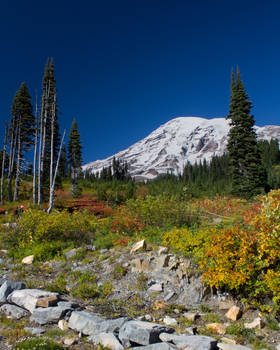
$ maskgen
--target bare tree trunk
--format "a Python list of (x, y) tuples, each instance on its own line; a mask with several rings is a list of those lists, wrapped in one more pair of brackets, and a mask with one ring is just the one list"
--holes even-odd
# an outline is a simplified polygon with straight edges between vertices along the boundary
[(18, 123), (19, 124), (18, 129), (18, 137), (17, 162), (16, 177), (14, 191), (14, 195), (13, 200), (16, 201), (17, 201), (18, 197), (19, 186), (20, 182), (21, 168), (21, 160), (22, 162), (21, 155), (21, 118), (20, 116)]
[(35, 131), (34, 150), (33, 169), (33, 203), (36, 204), (36, 184), (37, 166), (37, 153), (38, 135), (38, 123), (37, 116), (38, 110), (37, 97), (36, 95), (36, 99), (35, 116), (35, 126), (36, 130)]
[(38, 194), (38, 204), (40, 204), (42, 200), (41, 195), (41, 164), (42, 148), (42, 144), (43, 126), (43, 113), (41, 113), (40, 120), (40, 133), (39, 138), (40, 140), (38, 154), (39, 152), (38, 163), (38, 188), (37, 192)]
[(56, 92), (54, 95), (54, 101), (52, 106), (51, 125), (51, 149), (50, 168), (50, 183), (49, 192), (49, 196), (51, 196), (52, 187), (53, 177), (53, 170), (54, 152), (54, 124), (55, 120), (56, 102)]
[(64, 130), (64, 131), (61, 142), (60, 146), (57, 160), (56, 165), (55, 171), (51, 187), (50, 195), (49, 200), (49, 206), (47, 212), (49, 215), (53, 207), (54, 197), (54, 195), (55, 183), (58, 170), (61, 153), (62, 148), (64, 139), (66, 132), (66, 130)]
[(5, 162), (6, 152), (7, 144), (8, 128), (8, 124), (6, 123), (5, 131), (4, 142), (2, 160), (2, 164), (1, 181), (1, 203), (3, 206), (4, 202), (4, 195), (3, 190), (4, 184), (4, 180)]
[(10, 144), (9, 160), (8, 179), (8, 189), (9, 201), (12, 202), (12, 180), (14, 168), (14, 163), (16, 148), (17, 141), (18, 127), (18, 122), (15, 130), (15, 118), (13, 118), (12, 123), (12, 130)]
[(43, 192), (42, 188), (43, 182), (43, 173), (44, 165), (45, 151), (46, 135), (47, 115), (48, 114), (47, 107), (47, 102), (45, 102), (49, 100), (49, 86), (48, 88), (47, 95), (45, 101), (43, 101), (43, 109), (42, 113), (41, 122), (41, 130), (40, 135), (41, 133), (40, 140), (40, 158), (38, 180), (38, 204), (41, 204), (43, 200)]

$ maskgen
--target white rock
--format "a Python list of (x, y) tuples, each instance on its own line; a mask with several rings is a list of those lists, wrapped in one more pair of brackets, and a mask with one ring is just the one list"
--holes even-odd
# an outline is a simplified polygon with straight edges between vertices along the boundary
[(262, 321), (261, 317), (258, 317), (253, 320), (253, 321), (249, 323), (245, 323), (244, 326), (247, 329), (261, 329), (264, 325), (263, 321)]
[(29, 265), (32, 264), (34, 259), (34, 255), (29, 255), (31, 256), (28, 256), (22, 259), (22, 263), (25, 264)]
[(124, 348), (117, 339), (113, 333), (99, 333), (101, 334), (92, 335), (88, 337), (88, 340), (92, 342), (93, 344), (98, 345), (100, 344), (101, 345), (105, 347), (107, 347), (113, 350), (123, 350)]
[(65, 338), (64, 340), (64, 344), (68, 346), (70, 346), (76, 343), (77, 341), (77, 339), (75, 338)]
[(154, 284), (149, 288), (148, 289), (147, 291), (150, 292), (162, 292), (162, 283), (158, 283)]
[(158, 251), (158, 255), (167, 254), (169, 250), (169, 248), (167, 247), (159, 247)]
[(178, 324), (176, 320), (177, 319), (172, 318), (169, 316), (165, 316), (163, 320), (164, 323), (168, 326), (176, 326)]
[(68, 330), (69, 328), (66, 320), (62, 319), (63, 320), (59, 320), (58, 325), (59, 328), (64, 331), (64, 330)]
[(141, 249), (145, 249), (144, 250), (146, 249), (146, 244), (145, 240), (141, 240), (141, 241), (136, 242), (132, 247), (130, 251), (130, 253), (132, 253), (137, 251)]

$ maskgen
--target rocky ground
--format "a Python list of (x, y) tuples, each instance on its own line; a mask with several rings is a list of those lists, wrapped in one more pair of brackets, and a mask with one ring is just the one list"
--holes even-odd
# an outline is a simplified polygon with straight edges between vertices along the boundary
[(257, 310), (246, 307), (238, 300), (234, 300), (227, 294), (215, 293), (203, 285), (197, 267), (188, 259), (171, 254), (163, 247), (146, 247), (145, 242), (139, 242), (131, 249), (124, 247), (118, 247), (96, 251), (93, 245), (69, 251), (61, 259), (42, 263), (33, 262), (31, 256), (20, 264), (7, 259), (5, 250), (1, 252), (0, 299), (0, 349), (16, 348), (24, 339), (33, 338), (37, 341), (51, 340), (68, 349), (124, 349), (135, 348), (151, 350), (191, 349), (221, 349), (225, 350), (258, 349), (280, 349), (279, 323), (276, 319), (265, 317)]

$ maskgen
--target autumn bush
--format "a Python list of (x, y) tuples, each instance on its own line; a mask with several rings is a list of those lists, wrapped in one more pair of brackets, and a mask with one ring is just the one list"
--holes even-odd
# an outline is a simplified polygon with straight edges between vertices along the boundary
[[(209, 284), (218, 288), (223, 288), (237, 292), (266, 311), (280, 312), (280, 190), (274, 190), (262, 198), (261, 205), (252, 204), (251, 209), (245, 208), (243, 221), (234, 224), (226, 223), (217, 226), (201, 227), (197, 229), (177, 229), (167, 232), (164, 236), (164, 243), (175, 248), (186, 255), (192, 255), (199, 264), (202, 271), (204, 280)], [(261, 305), (268, 296), (272, 304), (265, 306)]]

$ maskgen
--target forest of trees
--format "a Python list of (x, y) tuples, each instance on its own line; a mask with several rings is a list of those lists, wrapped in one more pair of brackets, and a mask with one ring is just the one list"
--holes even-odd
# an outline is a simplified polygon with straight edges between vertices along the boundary
[[(115, 183), (128, 183), (128, 193), (133, 194), (134, 182), (129, 173), (129, 165), (121, 160), (114, 157), (110, 166), (102, 169), (101, 173), (82, 173), (82, 149), (80, 135), (76, 119), (74, 119), (68, 136), (67, 148), (64, 143), (66, 131), (60, 133), (56, 83), (53, 59), (48, 59), (45, 68), (42, 81), (42, 95), (38, 103), (38, 96), (34, 96), (35, 105), (33, 109), (31, 96), (25, 81), (21, 84), (13, 99), (11, 106), (11, 119), (6, 123), (3, 147), (0, 156), (1, 178), (1, 202), (8, 201), (17, 201), (21, 198), (20, 187), (22, 180), (32, 184), (32, 202), (38, 206), (44, 202), (49, 202), (48, 211), (52, 211), (55, 189), (66, 179), (71, 181), (72, 194), (73, 198), (80, 197), (85, 184)], [(180, 188), (182, 195), (193, 196), (199, 196), (205, 194), (230, 194), (247, 198), (280, 187), (280, 157), (279, 144), (277, 140), (265, 141), (257, 141), (254, 125), (254, 119), (250, 112), (252, 106), (247, 95), (238, 68), (235, 75), (232, 71), (231, 98), (228, 117), (231, 127), (229, 133), (228, 149), (227, 153), (220, 157), (214, 156), (210, 162), (203, 161), (198, 164), (187, 163), (182, 174), (176, 176), (169, 174), (160, 177), (147, 185), (153, 190), (175, 192)]]

